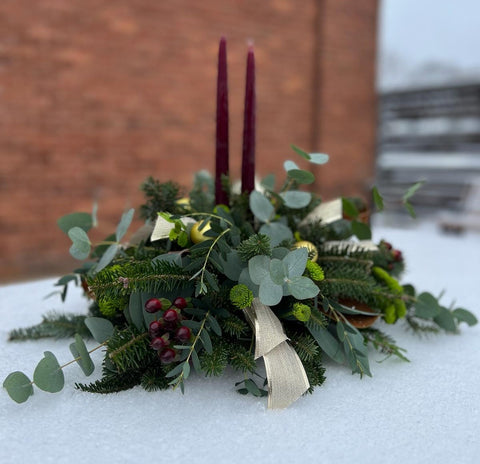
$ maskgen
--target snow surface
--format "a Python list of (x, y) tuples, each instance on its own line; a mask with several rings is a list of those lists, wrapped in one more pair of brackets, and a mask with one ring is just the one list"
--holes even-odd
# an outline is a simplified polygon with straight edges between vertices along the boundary
[[(221, 378), (201, 378), (194, 375), (187, 382), (185, 396), (178, 391), (147, 393), (139, 387), (118, 394), (102, 395), (83, 393), (74, 389), (73, 383), (86, 380), (77, 365), (65, 369), (66, 386), (61, 393), (49, 394), (35, 389), (35, 395), (22, 405), (15, 403), (0, 389), (0, 463), (127, 463), (134, 462), (255, 463), (412, 463), (477, 463), (480, 458), (480, 405), (478, 393), (480, 388), (480, 327), (463, 327), (461, 335), (443, 335), (420, 338), (398, 326), (382, 326), (406, 350), (411, 363), (390, 359), (382, 363), (371, 362), (373, 378), (358, 379), (346, 368), (327, 362), (327, 380), (314, 394), (303, 397), (285, 411), (266, 410), (266, 400), (241, 396), (235, 392), (234, 383), (242, 376), (232, 372)], [(417, 289), (439, 294), (445, 288), (445, 304), (452, 301), (480, 315), (478, 302), (480, 249), (480, 235), (449, 236), (439, 234), (433, 225), (423, 224), (419, 228), (395, 230), (382, 225), (375, 230), (375, 239), (385, 238), (403, 251), (409, 266), (403, 282), (415, 282)], [(8, 330), (39, 322), (45, 312), (54, 309), (77, 313), (85, 310), (86, 302), (77, 291), (69, 295), (65, 307), (55, 298), (43, 299), (52, 289), (53, 279), (0, 287), (0, 313), (1, 381), (13, 370), (20, 370), (31, 376), (45, 349), (54, 352), (61, 363), (71, 359), (67, 341), (46, 340), (34, 342), (7, 343)], [(102, 355), (96, 351), (94, 358), (99, 364)]]

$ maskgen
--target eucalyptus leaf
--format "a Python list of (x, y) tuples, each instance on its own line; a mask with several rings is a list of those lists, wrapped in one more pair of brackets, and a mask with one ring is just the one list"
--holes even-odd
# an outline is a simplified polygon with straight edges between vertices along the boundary
[(464, 322), (468, 324), (470, 326), (472, 326), (478, 323), (478, 321), (474, 314), (462, 308), (456, 308), (452, 313), (455, 318), (459, 322)]
[(362, 222), (354, 220), (351, 224), (353, 234), (359, 239), (362, 240), (370, 240), (372, 236), (371, 230), (369, 226), (366, 224)]
[(49, 351), (44, 351), (44, 357), (38, 364), (34, 372), (33, 379), (36, 386), (42, 390), (47, 392), (54, 393), (61, 391), (63, 388), (65, 383), (63, 370), (61, 369), (57, 359), (54, 354)]
[(70, 254), (75, 258), (81, 260), (88, 258), (91, 248), (91, 244), (87, 234), (84, 230), (79, 227), (72, 227), (68, 232), (69, 237), (72, 241), (72, 245), (70, 248)]
[(250, 195), (249, 201), (249, 205), (252, 212), (256, 218), (262, 222), (267, 223), (272, 220), (275, 211), (273, 206), (267, 198), (258, 191), (252, 191)]
[(374, 186), (372, 190), (372, 192), (373, 200), (378, 211), (382, 211), (384, 208), (384, 202), (383, 198), (379, 192), (376, 186)]
[(336, 330), (338, 339), (342, 342), (344, 342), (345, 338), (345, 329), (342, 322), (340, 321), (339, 320), (336, 324)]
[(90, 355), (82, 338), (79, 334), (75, 334), (75, 343), (70, 344), (70, 350), (72, 354), (76, 360), (78, 364), (86, 376), (90, 376), (94, 371), (95, 367)]
[(269, 274), (267, 277), (263, 279), (260, 285), (259, 292), (259, 298), (262, 303), (268, 306), (273, 306), (278, 304), (281, 300), (283, 296), (283, 290), (281, 285), (275, 284), (271, 279)]
[(294, 297), (299, 300), (313, 298), (319, 293), (319, 289), (317, 285), (313, 281), (307, 277), (299, 276), (291, 279), (287, 284), (289, 290)]
[(159, 255), (152, 259), (152, 262), (161, 262), (159, 261), (167, 262), (175, 264), (179, 266), (182, 266), (182, 258), (180, 253), (177, 253), (174, 252), (170, 253), (166, 253)]
[(311, 199), (311, 192), (296, 191), (292, 190), (293, 191), (288, 191), (280, 194), (280, 195), (284, 201), (286, 206), (293, 209), (298, 209), (306, 207), (310, 203)]
[(439, 312), (434, 318), (434, 322), (440, 326), (443, 329), (448, 332), (452, 332), (453, 333), (457, 331), (457, 328), (453, 314), (447, 309), (441, 306)]
[(430, 319), (434, 317), (440, 313), (440, 308), (437, 300), (434, 296), (427, 292), (424, 292), (419, 295), (415, 304), (415, 316), (424, 319)]
[(286, 271), (286, 267), (282, 261), (274, 258), (270, 262), (270, 275), (271, 279), (275, 284), (279, 285), (283, 285), (286, 275), (287, 277)]
[(272, 250), (272, 258), (274, 258), (282, 260), (290, 251), (288, 248), (282, 247), (277, 247)]
[(320, 153), (311, 153), (309, 154), (310, 158), (309, 161), (314, 164), (321, 165), (326, 164), (329, 160), (329, 156), (328, 154)]
[(121, 241), (128, 229), (133, 219), (134, 211), (133, 207), (123, 214), (119, 224), (118, 225), (116, 231), (116, 237), (117, 241)]
[(165, 377), (169, 378), (177, 376), (179, 374), (183, 371), (183, 364), (178, 364), (178, 365), (168, 372), (165, 376)]
[(263, 396), (261, 394), (261, 392), (257, 385), (251, 379), (247, 379), (246, 381), (245, 379), (245, 386), (248, 391), (248, 392), (257, 397)]
[(91, 333), (94, 339), (99, 343), (103, 343), (109, 339), (113, 334), (114, 328), (112, 323), (106, 319), (97, 317), (86, 317), (84, 321), (85, 324)]
[(287, 173), (292, 170), (296, 170), (300, 169), (298, 165), (294, 162), (290, 160), (286, 160), (283, 165), (285, 170)]
[(407, 201), (404, 201), (404, 206), (411, 217), (415, 219), (416, 217), (416, 213), (411, 203)]
[(293, 234), (291, 230), (285, 225), (276, 221), (271, 223), (263, 224), (260, 228), (259, 233), (267, 235), (270, 239), (271, 246), (275, 247), (285, 240), (293, 240)]
[(182, 374), (183, 372), (183, 378), (184, 380), (188, 379), (188, 378), (190, 374), (190, 366), (188, 362), (185, 362), (183, 365)]
[(251, 279), (248, 268), (244, 268), (240, 274), (238, 281), (239, 284), (241, 284), (245, 285), (251, 290), (254, 295), (254, 296), (258, 296), (259, 290), (259, 285), (254, 283)]
[(424, 185), (425, 181), (426, 180), (423, 180), (416, 183), (410, 187), (408, 189), (405, 193), (402, 198), (405, 203), (407, 201)]
[(355, 219), (359, 216), (359, 212), (354, 202), (347, 198), (342, 197), (342, 207), (343, 213), (344, 213), (351, 219)]
[(22, 403), (28, 400), (28, 398), (34, 394), (32, 384), (29, 378), (23, 373), (19, 371), (16, 371), (9, 374), (3, 382), (3, 386), (6, 390), (11, 399), (18, 403)]
[(202, 324), (201, 323), (201, 322), (193, 320), (184, 320), (183, 322), (182, 320), (182, 325), (186, 327), (190, 328), (194, 330), (199, 330)]
[(298, 154), (303, 158), (310, 161), (311, 159), (311, 155), (306, 152), (298, 147), (294, 145), (291, 145), (291, 148)]
[(75, 212), (63, 216), (57, 220), (57, 224), (62, 231), (67, 234), (69, 230), (75, 227), (78, 227), (87, 232), (91, 229), (94, 224), (94, 219), (91, 214), (84, 212)]
[(290, 169), (288, 172), (288, 177), (294, 179), (297, 183), (302, 184), (312, 184), (315, 180), (315, 176), (310, 172), (305, 170), (299, 169)]
[(142, 300), (142, 296), (140, 292), (131, 292), (129, 299), (128, 310), (131, 320), (137, 329), (142, 331), (145, 327), (145, 323), (143, 313), (144, 309)]
[(201, 364), (197, 353), (195, 349), (193, 349), (191, 355), (192, 363), (196, 372), (200, 373), (201, 371)]
[(207, 352), (207, 353), (211, 354), (213, 351), (212, 343), (209, 335), (207, 331), (206, 330), (202, 330), (202, 331), (200, 334), (200, 338), (204, 347)]
[(115, 257), (119, 249), (119, 245), (115, 243), (116, 244), (111, 244), (104, 253), (95, 268), (95, 272), (98, 272), (105, 268), (105, 267), (111, 263), (111, 262)]
[(245, 266), (244, 262), (240, 258), (236, 250), (232, 250), (231, 252), (226, 255), (226, 259), (221, 259), (221, 263), (223, 268), (224, 273), (230, 280), (234, 281), (238, 281), (241, 273)]
[[(97, 227), (98, 225), (97, 215), (98, 209), (98, 204), (96, 200), (94, 203), (93, 203), (91, 216), (92, 224), (93, 227)], [(88, 232), (88, 230), (85, 231)]]
[(308, 325), (308, 329), (322, 350), (333, 360), (340, 364), (343, 364), (345, 359), (342, 347), (340, 343), (327, 329), (318, 326), (314, 326)]
[(273, 174), (268, 174), (261, 182), (261, 186), (268, 191), (274, 190), (275, 186), (275, 175)]
[(283, 259), (282, 261), (286, 268), (286, 273), (289, 278), (300, 276), (304, 273), (306, 265), (308, 258), (308, 249), (301, 247), (289, 252)]
[(257, 255), (250, 259), (248, 263), (248, 269), (250, 277), (252, 282), (259, 285), (265, 278), (265, 277), (270, 275), (270, 258), (264, 255)]
[(219, 337), (222, 336), (222, 331), (220, 326), (217, 321), (213, 316), (209, 315), (208, 317), (208, 321), (211, 328), (215, 333), (215, 334), (219, 336)]

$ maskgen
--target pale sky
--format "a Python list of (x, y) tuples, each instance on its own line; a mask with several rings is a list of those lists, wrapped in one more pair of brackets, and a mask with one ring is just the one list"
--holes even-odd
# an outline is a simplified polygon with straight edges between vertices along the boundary
[(379, 31), (379, 58), (396, 55), (410, 68), (418, 67), (428, 62), (439, 62), (449, 65), (453, 65), (474, 76), (480, 81), (480, 0), (381, 0)]

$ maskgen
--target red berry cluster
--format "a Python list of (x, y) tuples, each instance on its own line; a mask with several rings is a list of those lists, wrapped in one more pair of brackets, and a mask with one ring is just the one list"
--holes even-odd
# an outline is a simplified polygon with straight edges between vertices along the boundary
[(174, 361), (177, 352), (170, 344), (171, 339), (175, 339), (181, 343), (189, 341), (191, 337), (191, 330), (187, 327), (181, 325), (182, 316), (181, 312), (187, 305), (187, 301), (182, 297), (177, 297), (172, 304), (164, 310), (163, 306), (162, 300), (157, 298), (151, 298), (145, 302), (145, 310), (149, 313), (156, 313), (162, 310), (164, 311), (163, 316), (156, 320), (151, 322), (149, 326), (149, 334), (151, 338), (151, 347), (158, 352), (158, 356), (163, 364), (168, 364)]
[(381, 244), (384, 248), (390, 252), (390, 257), (393, 261), (388, 264), (388, 267), (390, 270), (394, 268), (394, 263), (402, 263), (403, 261), (403, 256), (401, 251), (397, 249), (394, 249), (390, 243), (382, 240)]

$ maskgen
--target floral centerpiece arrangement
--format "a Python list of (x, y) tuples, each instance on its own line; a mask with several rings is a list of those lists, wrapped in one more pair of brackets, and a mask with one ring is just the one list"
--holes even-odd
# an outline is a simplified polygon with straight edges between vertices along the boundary
[[(142, 186), (147, 201), (139, 210), (146, 223), (124, 242), (134, 215), (133, 209), (124, 213), (114, 234), (93, 247), (87, 232), (96, 224), (95, 214), (73, 213), (61, 218), (57, 223), (73, 242), (69, 252), (84, 265), (58, 281), (63, 301), (70, 283), (81, 284), (90, 304), (88, 316), (49, 314), (36, 326), (11, 332), (11, 340), (72, 336), (71, 352), (74, 359), (61, 366), (54, 354), (47, 350), (33, 372), (33, 380), (20, 371), (11, 373), (2, 384), (12, 399), (21, 404), (33, 394), (35, 386), (52, 394), (64, 388), (64, 368), (75, 361), (88, 377), (96, 369), (89, 353), (99, 348), (105, 351), (101, 378), (91, 383), (75, 385), (82, 391), (98, 393), (118, 392), (139, 385), (150, 391), (178, 387), (183, 391), (192, 369), (201, 375), (220, 376), (228, 365), (239, 372), (238, 393), (267, 396), (269, 408), (283, 408), (325, 381), (322, 359), (326, 356), (359, 374), (370, 376), (369, 356), (373, 350), (408, 361), (405, 353), (387, 333), (387, 326), (401, 321), (415, 331), (457, 332), (460, 323), (476, 324), (474, 315), (462, 308), (446, 308), (430, 293), (417, 293), (414, 287), (398, 282), (404, 268), (403, 254), (386, 241), (372, 244), (369, 223), (361, 214), (362, 206), (356, 199), (342, 198), (327, 202), (300, 187), (314, 183), (314, 175), (291, 160), (284, 163), (285, 181), (277, 191), (273, 176), (268, 176), (255, 188), (255, 68), (253, 47), (249, 48), (247, 62), (241, 191), (234, 194), (229, 178), (228, 107), (226, 45), (223, 38), (219, 46), (215, 178), (199, 172), (188, 198), (174, 181), (160, 182), (149, 177)], [(293, 145), (294, 154), (315, 165), (328, 162), (326, 154), (308, 153)], [(403, 197), (406, 208), (413, 214), (409, 200), (420, 184), (416, 184)], [(374, 187), (372, 194), (377, 210), (383, 209), (382, 196)], [(99, 345), (89, 351), (84, 343), (86, 337), (93, 337)], [(264, 358), (265, 374), (257, 366), (257, 358)]]

